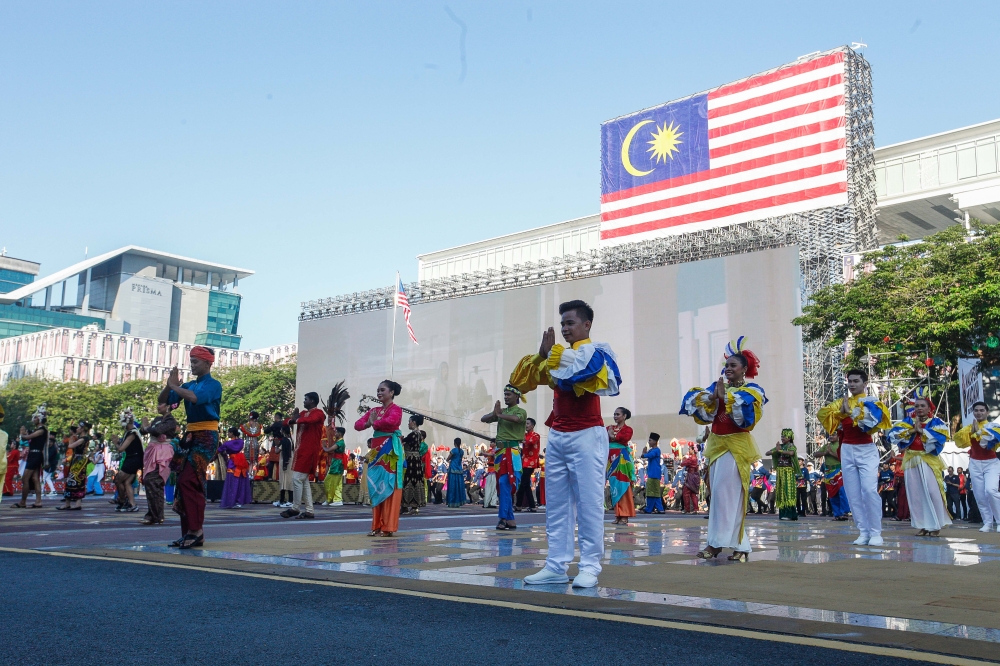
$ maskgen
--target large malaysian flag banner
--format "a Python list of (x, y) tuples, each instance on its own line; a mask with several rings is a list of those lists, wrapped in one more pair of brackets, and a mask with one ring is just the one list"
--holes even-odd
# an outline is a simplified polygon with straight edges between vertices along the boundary
[(804, 58), (792, 64), (702, 93), (602, 123), (602, 158), (601, 243), (611, 245), (724, 226), (847, 203), (845, 53), (841, 49)]

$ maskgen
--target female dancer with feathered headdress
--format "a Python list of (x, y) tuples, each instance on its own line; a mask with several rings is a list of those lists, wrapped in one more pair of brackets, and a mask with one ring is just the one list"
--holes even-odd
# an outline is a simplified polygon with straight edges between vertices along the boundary
[(744, 524), (752, 465), (760, 456), (751, 432), (761, 418), (763, 405), (767, 403), (763, 387), (745, 380), (756, 377), (760, 361), (744, 344), (744, 335), (726, 347), (723, 376), (706, 389), (692, 388), (683, 398), (680, 414), (692, 416), (700, 425), (712, 425), (704, 453), (709, 462), (709, 483), (711, 494), (707, 546), (696, 555), (704, 559), (714, 559), (725, 547), (735, 550), (728, 560), (747, 562), (751, 551)]
[(943, 482), (944, 464), (940, 454), (949, 435), (947, 423), (932, 414), (936, 411), (927, 386), (920, 386), (915, 390), (913, 410), (901, 421), (896, 423), (887, 433), (888, 440), (904, 453), (903, 465), (906, 491), (912, 525), (919, 529), (918, 536), (938, 536), (940, 529), (952, 522), (945, 508), (945, 491)]

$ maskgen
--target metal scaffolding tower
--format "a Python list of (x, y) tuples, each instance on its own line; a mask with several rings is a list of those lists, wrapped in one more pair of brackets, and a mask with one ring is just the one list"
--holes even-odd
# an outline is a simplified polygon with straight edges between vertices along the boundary
[[(801, 304), (806, 305), (816, 291), (844, 280), (844, 255), (877, 248), (872, 82), (870, 64), (859, 54), (845, 46), (846, 149), (848, 197), (846, 205), (625, 244), (554, 259), (406, 284), (407, 294), (411, 305), (571, 280), (791, 246), (799, 246)], [(843, 395), (843, 348), (827, 348), (825, 339), (803, 344), (803, 360), (807, 445), (810, 453), (821, 428), (814, 416), (821, 406)], [(381, 288), (301, 303), (300, 322), (392, 308), (395, 288), (391, 285)]]

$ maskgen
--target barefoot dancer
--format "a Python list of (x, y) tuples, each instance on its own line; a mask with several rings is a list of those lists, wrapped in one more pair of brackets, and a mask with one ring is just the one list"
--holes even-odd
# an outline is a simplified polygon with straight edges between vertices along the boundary
[(735, 550), (728, 560), (747, 562), (752, 548), (744, 528), (751, 466), (760, 456), (754, 439), (750, 432), (759, 422), (767, 400), (762, 386), (744, 380), (756, 377), (760, 361), (751, 351), (743, 346), (744, 336), (726, 346), (724, 376), (705, 389), (697, 388), (690, 390), (684, 397), (679, 414), (692, 416), (700, 425), (712, 424), (704, 452), (709, 464), (709, 480), (711, 491), (707, 546), (696, 555), (700, 558), (713, 559), (726, 547)]
[(630, 447), (633, 430), (626, 423), (632, 413), (624, 407), (618, 407), (613, 414), (614, 425), (608, 426), (609, 454), (606, 474), (611, 492), (611, 503), (615, 511), (615, 524), (628, 524), (628, 519), (636, 515), (633, 496), (633, 485), (635, 481), (635, 468)]
[(355, 424), (355, 430), (363, 431), (369, 428), (374, 428), (373, 438), (369, 442), (370, 449), (367, 468), (367, 484), (373, 512), (372, 529), (368, 536), (391, 536), (398, 530), (405, 463), (399, 428), (402, 421), (402, 410), (392, 400), (401, 393), (401, 385), (391, 380), (384, 380), (379, 386), (375, 396), (383, 405), (369, 410)]

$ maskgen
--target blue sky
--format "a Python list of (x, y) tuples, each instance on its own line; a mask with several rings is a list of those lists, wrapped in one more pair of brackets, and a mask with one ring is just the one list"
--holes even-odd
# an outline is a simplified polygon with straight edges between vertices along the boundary
[(295, 340), (299, 301), (391, 284), (397, 269), (406, 281), (417, 278), (414, 255), (598, 212), (600, 186), (600, 122), (792, 61), (801, 54), (863, 40), (874, 72), (877, 146), (1000, 117), (1000, 43), (991, 32), (1000, 18), (1000, 2), (927, 2), (749, 3), (421, 2), (9, 2), (0, 2), (0, 241), (9, 255), (41, 262), (44, 275), (90, 255), (131, 243), (253, 269), (258, 273), (244, 282), (240, 331), (246, 349)]

